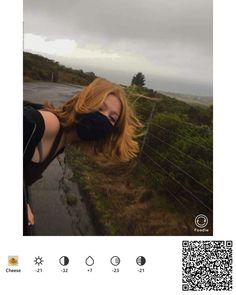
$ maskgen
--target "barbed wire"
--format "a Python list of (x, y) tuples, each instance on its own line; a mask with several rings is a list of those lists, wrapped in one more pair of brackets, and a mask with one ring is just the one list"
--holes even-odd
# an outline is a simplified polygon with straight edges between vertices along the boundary
[[(185, 206), (183, 202), (181, 201), (179, 197), (178, 197), (172, 192), (167, 188), (165, 190), (169, 193), (175, 198), (173, 199), (176, 199), (178, 203), (180, 203), (183, 208), (187, 211), (189, 212), (187, 213), (191, 212), (191, 210)], [(156, 176), (152, 171), (151, 173), (155, 178)], [(191, 215), (195, 217), (192, 213)], [(142, 164), (145, 165), (147, 167), (144, 163)]]
[(186, 211), (190, 212), (192, 210), (188, 210), (190, 209), (186, 207), (182, 201), (180, 201), (180, 199), (178, 197), (177, 198), (173, 192), (171, 192), (167, 187), (166, 190), (173, 198), (174, 196), (174, 198)]
[[(194, 143), (195, 144), (205, 149), (212, 151), (212, 149), (211, 148), (206, 146), (202, 144), (200, 144), (195, 141), (188, 139), (190, 138), (185, 138), (189, 135), (185, 134), (183, 135), (179, 134), (176, 134), (175, 132), (176, 136), (180, 137), (184, 139), (188, 142)], [(174, 132), (154, 122), (151, 122), (150, 120), (150, 125), (158, 126), (159, 127), (163, 129), (168, 131), (169, 132), (173, 133)], [(183, 124), (187, 124), (193, 126), (195, 125), (187, 122), (181, 121), (181, 122), (173, 118), (171, 118), (171, 120), (173, 119), (173, 120), (182, 124), (183, 122)], [(141, 109), (146, 111), (148, 109), (139, 106), (139, 110)], [(141, 120), (143, 124), (147, 123), (145, 122), (141, 119), (139, 120)], [(151, 111), (152, 106), (150, 104), (150, 110), (147, 111)], [(192, 130), (187, 129), (190, 131)], [(138, 111), (137, 109), (136, 111)]]
[[(181, 120), (181, 121), (176, 118), (172, 117), (171, 116), (171, 120), (172, 120), (181, 124), (187, 125), (193, 127), (196, 125), (199, 127), (202, 126), (209, 126), (206, 124), (200, 124), (188, 122)], [(146, 108), (142, 106), (139, 105), (137, 110), (135, 111), (139, 112), (139, 110), (149, 111), (148, 108)], [(153, 104), (155, 102), (149, 102)], [(190, 131), (192, 130), (188, 129), (186, 129)], [(180, 118), (182, 119), (181, 116)]]
[(168, 143), (162, 139), (161, 139), (152, 133), (150, 132), (148, 132), (148, 135), (150, 135), (156, 139), (171, 147), (172, 148), (181, 153), (185, 156), (193, 160), (200, 165), (208, 169), (213, 172), (213, 170), (208, 166), (196, 159), (184, 152), (172, 145)]
[(149, 124), (152, 125), (160, 127), (160, 128), (169, 132), (173, 134), (173, 133), (178, 137), (183, 138), (186, 142), (190, 142), (201, 147), (202, 148), (206, 149), (212, 152), (212, 149), (208, 147), (198, 143), (185, 137), (185, 136), (175, 133), (172, 131), (156, 123), (152, 122)]
[[(137, 113), (141, 108), (141, 110), (150, 111), (153, 113), (153, 116), (149, 116), (148, 123), (148, 126), (156, 126), (172, 134), (174, 133), (177, 137), (181, 138), (188, 142), (192, 143), (204, 149), (212, 152), (211, 148), (203, 144), (201, 144), (193, 140), (189, 139), (188, 134), (178, 134), (168, 129), (157, 123), (152, 121), (154, 114), (152, 104), (145, 108), (140, 106), (136, 109)], [(142, 153), (147, 157), (158, 167), (174, 181), (179, 185), (187, 192), (197, 201), (211, 212), (213, 210), (207, 205), (189, 189), (186, 187), (174, 177), (168, 173), (165, 169), (149, 156), (149, 154), (143, 150)], [(147, 146), (151, 149), (162, 158), (166, 160), (180, 171), (192, 179), (202, 187), (212, 194), (212, 190), (207, 187), (186, 171), (166, 157), (164, 157), (150, 146), (150, 145), (144, 142), (143, 147)], [(208, 166), (194, 158), (186, 153), (163, 140), (158, 137), (148, 130), (150, 129), (148, 128), (146, 135), (150, 135), (158, 140), (174, 149), (197, 163), (202, 166), (213, 172), (213, 170)], [(178, 197), (177, 198), (173, 192), (171, 192), (167, 187), (166, 190), (185, 210), (189, 210)], [(194, 124), (188, 122), (180, 121), (174, 118), (171, 118), (173, 121), (193, 127), (194, 127)], [(140, 96), (134, 100), (135, 104), (140, 97)], [(140, 118), (141, 122), (145, 124), (148, 122), (145, 122)], [(186, 129), (191, 132), (193, 130)]]
[[(165, 188), (165, 192), (166, 191), (182, 206), (180, 207), (183, 207), (185, 211), (186, 212), (191, 215), (191, 216), (195, 218), (196, 216), (196, 215), (192, 213), (192, 208), (188, 208), (184, 203), (185, 202), (181, 201), (180, 197), (177, 196), (171, 191), (167, 188)], [(153, 172), (150, 172), (151, 175), (153, 175), (153, 177), (157, 177), (156, 176)], [(146, 164), (142, 162), (142, 166), (143, 165), (149, 168)], [(163, 175), (162, 172), (161, 174)], [(186, 202), (186, 197), (185, 200)]]
[(190, 190), (187, 188), (180, 182), (174, 177), (169, 174), (165, 169), (154, 160), (144, 151), (143, 150), (143, 154), (144, 154), (157, 166), (163, 171), (174, 181), (180, 185), (184, 190), (190, 194), (200, 203), (211, 212), (212, 212), (212, 209), (209, 207)]
[(145, 145), (149, 147), (154, 153), (159, 155), (162, 159), (166, 160), (170, 163), (180, 171), (192, 179), (202, 187), (204, 188), (211, 193), (213, 193), (212, 190), (207, 187), (203, 184), (190, 174), (186, 171), (173, 162), (167, 158), (162, 156), (159, 152), (153, 149), (150, 145), (146, 143)]

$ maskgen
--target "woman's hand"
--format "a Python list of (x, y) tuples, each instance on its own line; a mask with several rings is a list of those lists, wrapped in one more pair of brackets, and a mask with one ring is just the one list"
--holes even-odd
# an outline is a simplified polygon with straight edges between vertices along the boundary
[(27, 205), (27, 209), (28, 221), (28, 225), (34, 225), (34, 216), (30, 207), (28, 203)]

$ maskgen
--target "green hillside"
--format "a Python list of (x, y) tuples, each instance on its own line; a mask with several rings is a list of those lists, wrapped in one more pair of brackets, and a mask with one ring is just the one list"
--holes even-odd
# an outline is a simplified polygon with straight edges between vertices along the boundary
[(33, 81), (33, 80), (50, 81), (62, 83), (69, 83), (74, 84), (87, 85), (93, 81), (97, 76), (93, 73), (86, 74), (83, 70), (77, 70), (70, 68), (66, 67), (55, 61), (44, 57), (40, 55), (34, 54), (27, 52), (23, 52), (23, 74), (24, 82)]
[[(126, 87), (126, 92), (140, 119), (145, 125), (147, 136), (139, 138), (141, 149), (139, 157), (125, 164), (116, 165), (112, 163), (104, 164), (102, 160), (86, 156), (78, 149), (71, 147), (65, 152), (68, 163), (74, 171), (74, 176), (91, 211), (99, 233), (107, 235), (181, 235), (212, 234), (212, 214), (213, 198), (212, 194), (213, 180), (212, 150), (213, 146), (212, 106), (208, 107), (192, 106), (186, 103), (155, 92), (152, 97), (146, 98), (151, 94), (148, 89), (140, 88)], [(194, 233), (194, 218), (198, 213), (205, 214), (209, 218), (208, 233)]]

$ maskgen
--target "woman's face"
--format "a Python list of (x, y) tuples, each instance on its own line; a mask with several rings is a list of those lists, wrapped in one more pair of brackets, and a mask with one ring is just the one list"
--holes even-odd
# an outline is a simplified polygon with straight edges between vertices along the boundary
[(121, 103), (119, 98), (112, 94), (109, 94), (106, 98), (103, 103), (100, 107), (98, 111), (104, 115), (108, 118), (112, 125), (116, 125), (115, 124), (119, 117), (121, 110)]

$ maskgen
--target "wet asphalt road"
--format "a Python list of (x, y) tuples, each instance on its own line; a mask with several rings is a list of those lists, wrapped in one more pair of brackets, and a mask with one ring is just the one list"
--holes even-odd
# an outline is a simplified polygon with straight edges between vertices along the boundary
[[(77, 184), (69, 179), (74, 175), (68, 166), (64, 162), (64, 152), (50, 164), (43, 174), (43, 178), (34, 183), (30, 188), (30, 195), (31, 205), (35, 218), (35, 224), (33, 227), (33, 235), (42, 236), (60, 236), (83, 235), (95, 235), (95, 231), (91, 221), (91, 219), (78, 188)], [(79, 87), (57, 83), (45, 82), (24, 82), (24, 100), (28, 100), (34, 102), (41, 103), (46, 100), (52, 101), (55, 106), (56, 106), (68, 99), (83, 88), (83, 86)], [(67, 199), (74, 201), (68, 205)]]

